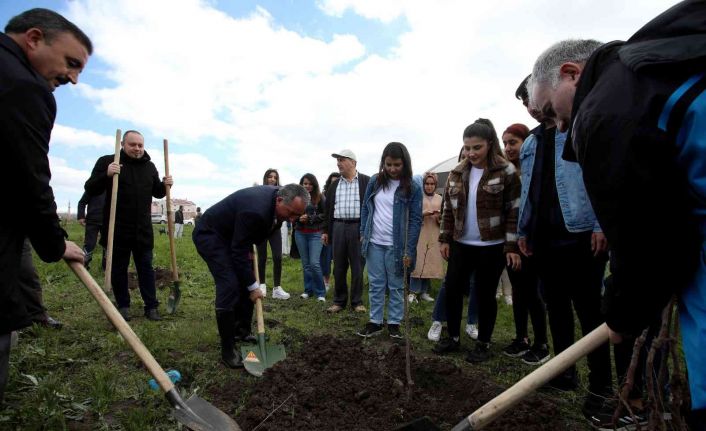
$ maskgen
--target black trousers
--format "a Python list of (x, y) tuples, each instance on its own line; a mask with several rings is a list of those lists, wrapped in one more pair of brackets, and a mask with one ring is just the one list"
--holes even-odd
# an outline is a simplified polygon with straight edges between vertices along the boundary
[(19, 273), (18, 282), (26, 308), (33, 322), (42, 322), (48, 318), (43, 302), (42, 287), (34, 265), (33, 264), (32, 248), (29, 240), (25, 239), (23, 245)]
[[(555, 356), (574, 343), (574, 309), (578, 319), (584, 336), (604, 322), (604, 317), (601, 312), (602, 285), (607, 257), (594, 257), (590, 243), (590, 235), (572, 245), (534, 248), (534, 256), (540, 281), (544, 292)], [(612, 378), (609, 345), (605, 343), (587, 356), (589, 372), (589, 390), (599, 392), (612, 386)]]
[(249, 335), (251, 326), (254, 304), (249, 298), (248, 286), (242, 286), (238, 280), (235, 265), (231, 256), (230, 245), (216, 233), (203, 224), (199, 224), (195, 229), (192, 235), (194, 243), (199, 254), (206, 263), (214, 279), (216, 288), (215, 309), (224, 311), (231, 310), (235, 311), (236, 329)]
[(130, 296), (128, 288), (128, 269), (130, 257), (132, 255), (137, 272), (139, 288), (144, 304), (145, 311), (159, 307), (159, 303), (156, 296), (155, 275), (152, 263), (153, 256), (152, 249), (145, 249), (135, 246), (115, 245), (113, 252), (113, 259), (111, 275), (111, 283), (118, 308), (128, 308), (130, 305)]
[(347, 278), (347, 274), (349, 266), (351, 270), (350, 304), (352, 308), (362, 304), (363, 280), (363, 274), (364, 260), (361, 254), (360, 231), (360, 224), (356, 223), (337, 221), (335, 220), (331, 231), (332, 237), (334, 270), (333, 268), (335, 290), (334, 295), (334, 304), (344, 307), (347, 305), (349, 298)]
[(448, 332), (450, 337), (460, 337), (463, 302), (463, 296), (468, 290), (471, 275), (475, 272), (475, 290), (478, 303), (478, 340), (486, 343), (490, 342), (497, 316), (497, 304), (495, 296), (498, 283), (506, 262), (504, 251), (504, 244), (485, 246), (473, 246), (454, 241), (450, 243), (450, 253), (448, 267), (445, 281), (446, 295), (446, 309)]
[(258, 268), (260, 280), (260, 283), (265, 283), (266, 277), (267, 249), (267, 243), (269, 242), (272, 251), (274, 287), (281, 285), (282, 261), (282, 239), (280, 229), (275, 229), (268, 239), (257, 245), (258, 255)]
[(87, 254), (91, 254), (95, 248), (98, 241), (98, 237), (101, 227), (101, 223), (95, 223), (87, 222), (85, 228), (84, 249)]
[(534, 335), (534, 345), (547, 344), (546, 308), (540, 293), (539, 281), (533, 259), (525, 256), (521, 254), (521, 268), (518, 272), (508, 268), (508, 274), (512, 286), (513, 308), (513, 314), (516, 333), (516, 339), (521, 340), (528, 337), (528, 315), (532, 323)]

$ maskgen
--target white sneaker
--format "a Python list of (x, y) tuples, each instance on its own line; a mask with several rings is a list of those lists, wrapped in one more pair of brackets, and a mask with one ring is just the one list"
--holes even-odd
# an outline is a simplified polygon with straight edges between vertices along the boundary
[(478, 329), (476, 324), (467, 324), (465, 330), (469, 337), (472, 339), (476, 340), (478, 337)]
[(434, 298), (432, 298), (429, 294), (425, 292), (426, 293), (422, 293), (420, 296), (421, 299), (428, 302), (434, 302)]
[(326, 298), (322, 296), (318, 297), (317, 300), (321, 302), (325, 302), (326, 300)]
[(417, 303), (418, 301), (416, 295), (411, 293), (411, 294), (408, 295), (408, 301), (410, 304), (413, 303)]
[(442, 323), (438, 321), (433, 321), (433, 322), (428, 332), (427, 337), (430, 341), (432, 341), (436, 342), (440, 340), (440, 338), (442, 330)]
[(265, 283), (261, 283), (260, 286), (260, 290), (262, 291), (263, 297), (263, 298), (266, 297), (267, 293), (267, 287)]
[(281, 299), (285, 300), (290, 298), (290, 294), (285, 291), (280, 287), (282, 286), (277, 286), (273, 289), (272, 293), (272, 297), (276, 299)]
[(506, 305), (510, 306), (514, 305), (513, 304), (512, 296), (505, 296), (504, 298)]
[(310, 297), (307, 293), (303, 293), (299, 296), (303, 299), (308, 299)]

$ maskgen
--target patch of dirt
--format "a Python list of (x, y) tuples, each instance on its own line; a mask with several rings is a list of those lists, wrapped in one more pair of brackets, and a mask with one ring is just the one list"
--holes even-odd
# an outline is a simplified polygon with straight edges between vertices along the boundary
[[(414, 419), (427, 416), (442, 429), (450, 429), (466, 416), (503, 391), (489, 377), (460, 368), (449, 361), (435, 357), (412, 357), (412, 374), (415, 384), (408, 398), (406, 384), (404, 347), (393, 343), (370, 345), (356, 338), (313, 337), (303, 342), (302, 348), (268, 370), (260, 380), (250, 379), (249, 387), (244, 387), (242, 379), (236, 378), (208, 392), (213, 403), (226, 411), (233, 411), (241, 394), (250, 393), (236, 420), (243, 430), (277, 431), (282, 430), (391, 430)], [(555, 429), (576, 430), (585, 428), (565, 418), (550, 400), (533, 394), (485, 429), (492, 430), (521, 430), (525, 431)]]
[[(171, 270), (167, 268), (157, 267), (154, 268), (155, 276), (155, 283), (157, 289), (162, 289), (169, 286), (172, 282), (172, 277)], [(138, 289), (138, 277), (136, 271), (128, 271), (128, 289), (133, 290)]]

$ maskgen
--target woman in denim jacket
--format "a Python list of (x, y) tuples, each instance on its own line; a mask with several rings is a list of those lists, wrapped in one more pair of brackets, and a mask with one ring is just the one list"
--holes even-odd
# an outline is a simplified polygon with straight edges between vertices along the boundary
[(401, 338), (400, 323), (403, 316), (404, 276), (404, 269), (412, 270), (415, 262), (417, 244), (421, 227), (422, 197), (421, 187), (412, 178), (412, 169), (410, 157), (405, 145), (393, 141), (385, 147), (381, 159), (379, 173), (372, 177), (367, 187), (361, 209), (361, 254), (366, 257), (369, 285), (370, 321), (356, 334), (366, 338), (379, 334), (382, 329), (386, 288), (390, 289), (389, 296), (387, 327), (391, 338)]

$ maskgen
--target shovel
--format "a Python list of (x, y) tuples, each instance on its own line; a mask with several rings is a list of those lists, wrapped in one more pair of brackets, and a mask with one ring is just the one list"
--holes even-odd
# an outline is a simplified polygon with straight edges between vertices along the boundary
[(194, 431), (240, 431), (241, 429), (233, 419), (211, 404), (196, 395), (192, 395), (188, 400), (184, 401), (179, 394), (169, 377), (133, 331), (103, 291), (80, 262), (66, 261), (69, 266), (94, 297), (108, 318), (123, 338), (136, 354), (164, 392), (167, 399), (174, 409), (173, 415), (177, 421)]
[[(171, 186), (166, 186), (166, 203), (167, 209), (168, 233), (171, 259), (172, 279), (172, 284), (170, 288), (170, 294), (167, 300), (166, 310), (170, 314), (174, 314), (180, 301), (181, 295), (179, 279), (176, 258), (174, 238), (174, 216), (171, 210), (171, 196), (170, 194)], [(165, 176), (169, 176), (168, 143), (167, 139), (163, 139), (163, 144), (165, 167)]]
[[(607, 325), (604, 323), (552, 359), (482, 406), (455, 426), (451, 431), (472, 431), (479, 430), (489, 424), (528, 395), (545, 384), (575, 363), (580, 359), (600, 346), (608, 340)], [(395, 431), (438, 430), (428, 417), (423, 417), (397, 428)]]
[[(119, 180), (119, 174), (113, 174), (112, 181), (111, 203), (110, 207), (107, 244), (106, 255), (106, 263), (104, 279), (104, 292), (109, 293), (111, 290), (111, 281), (113, 250), (113, 245), (115, 225), (117, 200)], [(121, 130), (117, 128), (116, 132), (115, 147), (114, 163), (120, 163), (120, 152)]]
[[(256, 307), (257, 327), (257, 346), (242, 346), (241, 350), (244, 366), (247, 371), (254, 376), (261, 377), (265, 369), (269, 368), (276, 363), (286, 358), (286, 352), (283, 345), (278, 345), (266, 344), (265, 337), (263, 310), (261, 298), (257, 298), (255, 306)], [(259, 286), (259, 273), (257, 265), (258, 259), (257, 250), (255, 245), (253, 245), (254, 258), (253, 263), (256, 280)]]

